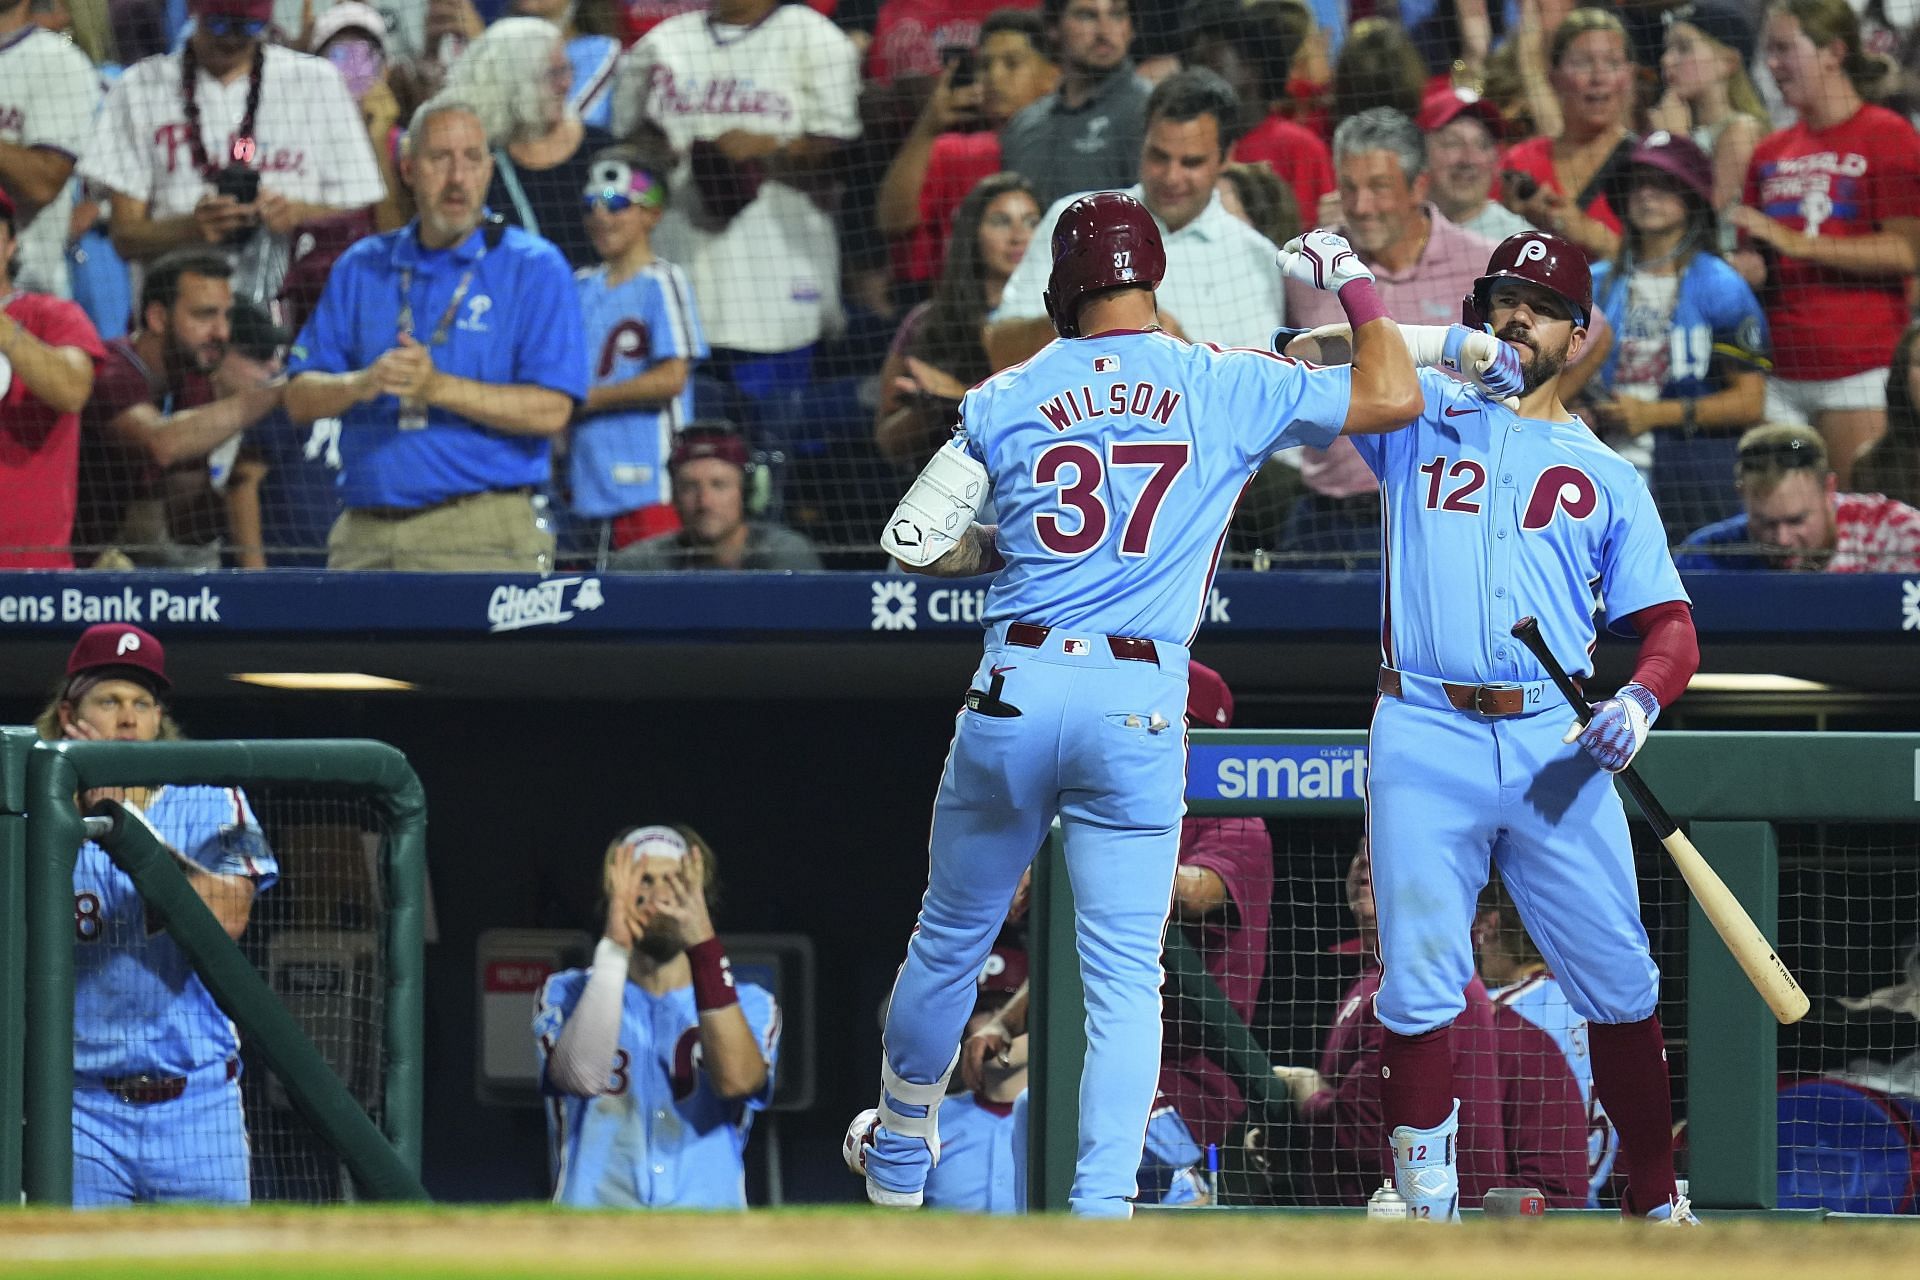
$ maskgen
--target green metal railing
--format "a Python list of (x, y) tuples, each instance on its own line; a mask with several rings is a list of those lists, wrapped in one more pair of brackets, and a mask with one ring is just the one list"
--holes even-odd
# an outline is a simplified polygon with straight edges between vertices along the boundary
[[(1641, 774), (1765, 933), (1778, 943), (1779, 858), (1774, 824), (1788, 822), (1920, 822), (1920, 734), (1798, 733), (1718, 733), (1675, 731), (1656, 733), (1635, 763)], [(1774, 1209), (1777, 1195), (1776, 1114), (1778, 1024), (1738, 968), (1696, 902), (1690, 902), (1687, 927), (1688, 1073), (1688, 1122), (1691, 1195), (1703, 1208)], [(1032, 935), (1034, 953), (1033, 1032), (1029, 1166), (1030, 1205), (1037, 1209), (1065, 1209), (1077, 1145), (1077, 1093), (1084, 1047), (1082, 990), (1074, 945), (1072, 898), (1057, 830), (1035, 868)], [(1250, 815), (1278, 819), (1363, 815), (1357, 784), (1319, 798), (1271, 798), (1248, 780), (1280, 775), (1247, 767), (1269, 749), (1326, 748), (1349, 756), (1366, 746), (1366, 734), (1355, 731), (1195, 731), (1190, 738), (1195, 765), (1239, 761), (1235, 799), (1222, 798), (1206, 769), (1190, 766), (1188, 811), (1198, 815)]]
[[(24, 753), (24, 783), (15, 783), (19, 752), (11, 736), (0, 741), (5, 778), (0, 824), (16, 816), (11, 803), (16, 793), (24, 799), (20, 857), (0, 843), (9, 867), (24, 866), (22, 931), (12, 916), (0, 915), (9, 956), (24, 954), (23, 983), (0, 981), (0, 1008), (24, 985), (22, 1098), (1, 1116), (26, 1116), (19, 1177), (29, 1201), (69, 1204), (72, 1192), (71, 1102), (73, 1085), (73, 873), (88, 830), (74, 798), (93, 788), (187, 784), (246, 787), (272, 783), (345, 786), (364, 793), (385, 823), (386, 976), (384, 1033), (387, 1053), (381, 1140), (393, 1161), (361, 1149), (343, 1153), (364, 1194), (377, 1198), (425, 1198), (418, 1184), (423, 1092), (425, 793), (404, 757), (392, 747), (372, 741), (179, 742), (131, 743), (32, 742)], [(265, 1035), (284, 1084), (317, 1126), (339, 1138), (355, 1128), (319, 1074), (328, 1069), (285, 1015), (253, 970), (201, 906), (197, 944), (181, 939), (222, 1008), (238, 1023)], [(186, 882), (170, 861), (152, 857), (151, 842), (132, 831), (103, 845), (144, 892), (176, 896)], [(8, 908), (9, 871), (0, 868), (0, 912)], [(194, 915), (197, 897), (166, 914)], [(6, 1073), (0, 1070), (0, 1102), (6, 1102)]]

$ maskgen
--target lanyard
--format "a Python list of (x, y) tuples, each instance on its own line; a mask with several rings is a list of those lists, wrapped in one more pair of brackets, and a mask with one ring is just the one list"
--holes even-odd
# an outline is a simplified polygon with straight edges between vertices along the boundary
[[(475, 272), (487, 253), (484, 244), (473, 264), (464, 271), (449, 303), (434, 329), (429, 341), (428, 346), (443, 346), (448, 340), (451, 326), (460, 305), (471, 287)], [(400, 285), (401, 303), (397, 323), (400, 334), (411, 336), (414, 330), (414, 315), (411, 303), (411, 291), (413, 280), (412, 267), (404, 267), (401, 272)]]

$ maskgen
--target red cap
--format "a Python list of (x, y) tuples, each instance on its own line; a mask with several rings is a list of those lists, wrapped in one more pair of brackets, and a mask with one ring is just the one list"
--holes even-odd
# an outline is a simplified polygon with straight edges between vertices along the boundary
[(1234, 706), (1233, 695), (1222, 677), (1211, 668), (1196, 661), (1189, 661), (1187, 716), (1191, 726), (1197, 728), (1225, 728), (1231, 724)]
[(1424, 132), (1433, 132), (1443, 128), (1463, 114), (1471, 113), (1483, 122), (1497, 140), (1505, 133), (1506, 123), (1496, 104), (1470, 88), (1443, 83), (1427, 91), (1415, 120), (1416, 126)]
[(1012, 995), (1027, 979), (1029, 966), (1027, 953), (1021, 949), (998, 945), (992, 949), (977, 980), (979, 992)]
[(688, 426), (678, 435), (669, 458), (668, 469), (670, 474), (689, 461), (705, 458), (717, 458), (746, 470), (751, 463), (751, 455), (746, 440), (730, 427), (706, 426), (697, 423)]
[(69, 681), (80, 675), (108, 668), (130, 668), (145, 673), (157, 691), (168, 691), (172, 685), (166, 674), (164, 648), (155, 637), (137, 626), (121, 623), (102, 623), (87, 628), (79, 638), (69, 656), (66, 671)]

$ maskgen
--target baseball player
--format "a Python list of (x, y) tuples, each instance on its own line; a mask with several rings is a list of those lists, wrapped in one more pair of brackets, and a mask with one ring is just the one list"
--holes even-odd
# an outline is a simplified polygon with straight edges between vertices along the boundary
[[(1014, 1143), (1013, 1103), (1027, 1088), (1027, 1040), (1024, 1035), (1012, 1038), (1001, 1051), (983, 1062), (966, 1087), (957, 1087), (941, 1107), (942, 1160), (928, 1175), (924, 1202), (929, 1208), (1001, 1214), (1023, 1211), (1015, 1199), (1015, 1166), (1026, 1158), (1025, 1142)], [(1025, 1005), (1028, 953), (1014, 946), (994, 946), (977, 980), (978, 997), (967, 1027), (969, 1034), (998, 1021), (1016, 998)]]
[[(1583, 348), (1591, 309), (1591, 277), (1581, 250), (1553, 235), (1527, 232), (1500, 243), (1464, 305), (1470, 328), (1485, 326), (1517, 355), (1525, 373), (1515, 409), (1437, 371), (1421, 372), (1426, 408), (1410, 431), (1355, 441), (1384, 491), (1382, 657), (1371, 733), (1368, 812), (1383, 975), (1375, 1007), (1388, 1032), (1382, 1053), (1383, 1097), (1399, 1189), (1418, 1217), (1456, 1219), (1459, 1186), (1454, 1160), (1458, 1113), (1448, 1032), (1473, 975), (1472, 920), (1491, 857), (1533, 938), (1591, 1031), (1595, 1091), (1621, 1134), (1626, 1213), (1686, 1224), (1695, 1220), (1675, 1188), (1664, 1039), (1655, 1011), (1659, 980), (1640, 915), (1627, 822), (1611, 776), (1632, 760), (1662, 708), (1682, 693), (1699, 661), (1689, 602), (1670, 558), (1659, 515), (1640, 476), (1563, 407), (1558, 374)], [(1530, 614), (1569, 673), (1591, 675), (1597, 616), (1642, 638), (1632, 680), (1597, 706), (1590, 726), (1566, 728), (1564, 701), (1509, 628)], [(1440, 344), (1414, 340), (1416, 359), (1425, 364)]]
[[(842, 1150), (877, 1205), (917, 1206), (939, 1149), (937, 1114), (973, 1002), (972, 986), (1022, 875), (1056, 816), (1063, 825), (1089, 1015), (1073, 1211), (1084, 1215), (1129, 1216), (1160, 1056), (1160, 943), (1171, 899), (1182, 809), (1188, 651), (1237, 494), (1275, 449), (1401, 427), (1418, 407), (1417, 383), (1402, 337), (1380, 308), (1371, 276), (1339, 235), (1316, 231), (1280, 254), (1282, 270), (1340, 294), (1357, 336), (1353, 369), (1315, 369), (1267, 352), (1188, 344), (1158, 330), (1154, 291), (1166, 270), (1161, 236), (1149, 213), (1128, 194), (1101, 191), (1066, 208), (1054, 230), (1047, 310), (1061, 339), (972, 389), (961, 402), (961, 426), (912, 485), (882, 532), (882, 547), (911, 569), (943, 576), (995, 573), (985, 604), (986, 650), (966, 699), (933, 808), (929, 887), (889, 1006), (879, 1107), (854, 1119)], [(998, 527), (974, 523), (989, 495), (1000, 515)]]
[[(96, 844), (82, 845), (75, 868), (75, 1040), (73, 1204), (85, 1207), (168, 1201), (246, 1202), (250, 1199), (249, 1148), (242, 1107), (238, 1034), (171, 937), (150, 917), (133, 883)], [(168, 786), (88, 792), (82, 803), (116, 798), (150, 826), (227, 932), (236, 939), (246, 930), (254, 897), (277, 882), (277, 863), (243, 791), (228, 787)], [(162, 644), (139, 626), (101, 623), (85, 630), (70, 653), (64, 686), (36, 723), (43, 739), (150, 741), (181, 736), (166, 708), (170, 688)]]
[(746, 1208), (743, 1154), (754, 1114), (771, 1100), (781, 1018), (771, 994), (754, 983), (736, 984), (708, 911), (714, 891), (714, 858), (705, 841), (685, 826), (644, 826), (625, 831), (608, 846), (602, 869), (607, 918), (591, 969), (566, 970), (549, 977), (539, 996), (533, 1023), (546, 1097), (556, 1203), (579, 1207)]

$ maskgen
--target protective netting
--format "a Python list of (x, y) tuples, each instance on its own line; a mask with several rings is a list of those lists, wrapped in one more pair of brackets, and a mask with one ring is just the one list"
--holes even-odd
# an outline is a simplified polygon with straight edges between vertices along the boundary
[[(343, 1162), (296, 1111), (285, 1088), (214, 1004), (181, 953), (121, 874), (91, 845), (82, 854), (77, 890), (75, 1172), (78, 1201), (130, 1190), (137, 1199), (230, 1199), (247, 1190), (255, 1201), (328, 1202), (353, 1198)], [(165, 842), (213, 875), (260, 887), (244, 912), (240, 946), (334, 1072), (377, 1126), (385, 1115), (387, 955), (384, 916), (382, 819), (365, 797), (345, 788), (268, 785), (244, 789), (173, 785), (135, 798)], [(214, 905), (230, 932), (240, 921)]]
[[(71, 370), (11, 348), (0, 472), (0, 564), (467, 568), (877, 567), (876, 527), (953, 419), (959, 393), (1050, 337), (1040, 302), (1052, 204), (1080, 190), (1134, 184), (1169, 231), (1162, 320), (1192, 341), (1263, 345), (1274, 326), (1340, 319), (1332, 297), (1279, 281), (1270, 250), (1305, 226), (1340, 225), (1379, 274), (1389, 312), (1410, 323), (1454, 322), (1495, 241), (1532, 227), (1568, 236), (1597, 264), (1594, 341), (1565, 384), (1571, 406), (1642, 473), (1690, 568), (1920, 569), (1920, 513), (1920, 451), (1909, 320), (1920, 160), (1906, 19), (1857, 19), (1844, 0), (1793, 0), (1782, 17), (1741, 2), (1660, 21), (1659, 6), (1570, 11), (1564, 0), (1515, 3), (1059, 0), (996, 11), (979, 0), (724, 0), (707, 16), (641, 0), (355, 7), (218, 0), (207, 31), (179, 28), (181, 5), (109, 28), (97, 0), (56, 0), (0, 15), (0, 135), (46, 163), (0, 171), (16, 234), (14, 323), (53, 348), (112, 340), (75, 426)], [(1228, 545), (1231, 564), (1369, 567), (1378, 557), (1377, 485), (1349, 447), (1281, 455), (1245, 496)], [(485, 205), (558, 249), (539, 271), (510, 243), (454, 298), (462, 271), (420, 263), (407, 325), (398, 306), (404, 255), (339, 261), (364, 236), (405, 226), (422, 192), (462, 228)], [(472, 166), (422, 179), (402, 138), (417, 106), (446, 87), (477, 113)], [(690, 455), (677, 493), (672, 452), (692, 423), (724, 424), (738, 443)], [(290, 350), (292, 369), (371, 380), (303, 398), (277, 389)], [(440, 371), (486, 385), (462, 397), (393, 351), (405, 327)], [(1780, 63), (1774, 45), (1842, 51), (1823, 62)], [(159, 262), (172, 249), (199, 254), (197, 273)], [(87, 320), (34, 299), (74, 297)], [(15, 37), (29, 20), (73, 32)]]

